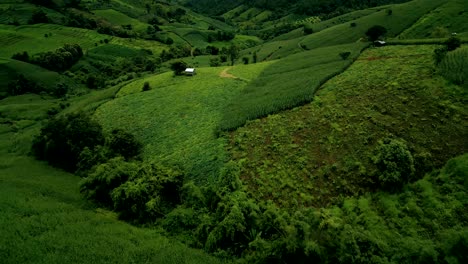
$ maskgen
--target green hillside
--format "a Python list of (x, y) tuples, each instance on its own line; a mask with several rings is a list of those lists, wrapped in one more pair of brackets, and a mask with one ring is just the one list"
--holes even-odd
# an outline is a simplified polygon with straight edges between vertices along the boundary
[[(378, 141), (386, 137), (403, 139), (417, 155), (428, 155), (436, 168), (445, 163), (449, 158), (464, 153), (467, 147), (466, 137), (467, 130), (463, 128), (467, 113), (462, 104), (468, 99), (462, 88), (455, 86), (444, 86), (445, 79), (437, 78), (433, 79), (431, 71), (433, 46), (405, 46), (374, 49), (366, 50), (357, 61), (345, 72), (326, 83), (318, 93), (311, 104), (260, 120), (254, 122), (234, 132), (231, 143), (233, 157), (242, 161), (244, 171), (240, 173), (255, 197), (273, 199), (282, 205), (287, 207), (308, 204), (315, 206), (323, 206), (344, 195), (355, 195), (369, 191), (373, 186), (369, 175), (375, 168), (370, 159)], [(414, 82), (414, 76), (418, 76), (418, 82)], [(294, 177), (284, 177), (284, 175), (294, 175)]]
[(6, 0), (0, 3), (0, 220), (0, 263), (227, 263), (286, 264), (309, 263), (468, 264), (468, 152), (468, 31), (467, 2), (462, 0), (346, 0), (216, 0)]

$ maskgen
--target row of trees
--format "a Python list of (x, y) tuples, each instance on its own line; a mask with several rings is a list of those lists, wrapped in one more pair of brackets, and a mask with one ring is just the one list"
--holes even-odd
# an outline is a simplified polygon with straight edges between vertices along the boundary
[(63, 71), (68, 69), (72, 66), (83, 56), (83, 52), (81, 47), (77, 44), (66, 44), (62, 47), (54, 51), (41, 53), (37, 54), (32, 57), (31, 58), (26, 51), (21, 53), (13, 54), (12, 59), (19, 60), (36, 64), (44, 68), (55, 71)]

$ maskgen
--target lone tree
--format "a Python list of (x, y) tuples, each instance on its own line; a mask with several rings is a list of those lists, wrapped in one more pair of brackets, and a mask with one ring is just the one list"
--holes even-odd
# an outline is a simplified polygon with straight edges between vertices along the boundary
[(445, 43), (446, 46), (448, 51), (452, 51), (460, 47), (461, 45), (461, 40), (458, 38), (454, 36), (453, 36), (449, 38)]
[(171, 70), (173, 70), (175, 75), (182, 75), (183, 71), (187, 68), (187, 64), (185, 62), (181, 61), (176, 61), (171, 64)]
[(370, 39), (368, 40), (374, 41), (376, 40), (387, 33), (387, 29), (385, 27), (378, 25), (374, 25), (367, 30), (365, 34)]
[(233, 45), (231, 45), (228, 51), (229, 56), (231, 61), (231, 65), (234, 65), (235, 60), (239, 57), (239, 50), (237, 46)]

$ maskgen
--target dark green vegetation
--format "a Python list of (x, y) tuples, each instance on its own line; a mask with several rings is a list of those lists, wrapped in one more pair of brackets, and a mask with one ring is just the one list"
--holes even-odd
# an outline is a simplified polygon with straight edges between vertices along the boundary
[[(458, 0), (285, 1), (96, 0), (3, 0), (0, 6), (0, 242), (1, 263), (432, 263), (467, 263), (468, 239), (468, 188), (467, 36), (466, 1)], [(180, 74), (188, 67), (197, 69), (195, 75)], [(372, 41), (385, 39), (386, 47)]]

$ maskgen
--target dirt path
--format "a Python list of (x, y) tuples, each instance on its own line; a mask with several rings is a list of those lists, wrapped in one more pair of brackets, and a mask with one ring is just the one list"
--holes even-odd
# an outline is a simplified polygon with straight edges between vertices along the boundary
[(233, 67), (230, 67), (226, 68), (218, 75), (222, 78), (226, 78), (239, 79), (239, 78), (229, 73), (228, 74), (228, 70), (229, 70)]

